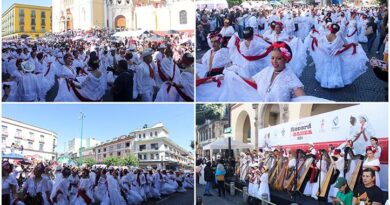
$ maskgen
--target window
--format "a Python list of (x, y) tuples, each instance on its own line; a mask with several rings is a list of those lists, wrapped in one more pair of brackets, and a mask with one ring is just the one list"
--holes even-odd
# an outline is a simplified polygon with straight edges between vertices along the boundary
[(150, 131), (150, 137), (154, 136), (153, 135), (152, 131), (151, 133)]
[(40, 142), (44, 142), (44, 135), (40, 135)]
[(45, 11), (41, 11), (41, 18), (46, 18), (46, 16), (45, 13), (46, 15)]
[(158, 149), (158, 143), (152, 143), (151, 145), (151, 149), (159, 150)]
[(157, 138), (157, 131), (155, 131), (155, 135)]
[(110, 152), (114, 151), (113, 150), (113, 146), (110, 146), (109, 149)]
[(106, 158), (106, 154), (103, 154), (103, 158)]
[(106, 152), (106, 148), (104, 148), (103, 151)]
[(126, 142), (125, 146), (128, 147), (130, 146), (130, 142)]
[(140, 145), (139, 147), (139, 151), (142, 151), (146, 149), (146, 145)]
[(24, 9), (19, 9), (19, 16), (23, 16), (24, 18)]
[(29, 133), (30, 137), (29, 135), (30, 138), (28, 139), (33, 140), (34, 138), (34, 133), (31, 132)]
[(36, 16), (35, 10), (32, 10), (31, 13), (31, 17), (33, 18), (37, 17)]
[(36, 24), (35, 18), (31, 18), (31, 25), (33, 26), (37, 25)]
[(141, 134), (139, 134), (139, 140), (141, 138)]
[(145, 132), (143, 135), (143, 138), (147, 137), (146, 136)]
[(141, 160), (142, 160), (142, 155), (140, 154), (138, 154), (138, 159)]
[(22, 130), (20, 129), (16, 129), (15, 137), (17, 138), (21, 138), (22, 136)]
[(157, 153), (155, 158), (158, 160), (159, 158), (159, 153), (158, 155)]
[(119, 152), (121, 151), (117, 152), (117, 156), (121, 156), (121, 152)]
[(183, 10), (179, 12), (180, 24), (187, 24), (187, 12), (184, 10)]
[(117, 144), (117, 149), (120, 149), (121, 148), (121, 144)]
[(31, 25), (31, 31), (34, 32), (35, 32), (35, 25)]
[(148, 155), (144, 154), (144, 160), (147, 160), (147, 156)]
[(8, 134), (8, 127), (3, 125), (2, 126), (2, 133), (4, 134)]
[(40, 143), (39, 146), (39, 150), (42, 151), (43, 151), (44, 145), (44, 143)]
[(154, 160), (154, 154), (151, 154), (151, 160)]
[(100, 151), (102, 150), (98, 149), (98, 153), (102, 152)]
[(33, 149), (33, 142), (29, 141), (28, 144), (28, 149)]

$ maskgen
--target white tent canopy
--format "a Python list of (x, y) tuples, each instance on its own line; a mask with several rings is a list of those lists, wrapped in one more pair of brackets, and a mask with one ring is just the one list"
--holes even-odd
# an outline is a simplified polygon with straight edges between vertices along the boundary
[[(228, 149), (228, 138), (221, 138), (203, 147), (203, 150), (207, 150), (222, 149)], [(243, 143), (232, 139), (231, 142), (231, 149), (242, 149), (251, 148), (254, 146), (247, 144)]]
[(144, 33), (145, 30), (138, 30), (134, 31), (125, 31), (117, 32), (112, 36), (123, 37), (135, 37), (141, 35), (143, 33)]

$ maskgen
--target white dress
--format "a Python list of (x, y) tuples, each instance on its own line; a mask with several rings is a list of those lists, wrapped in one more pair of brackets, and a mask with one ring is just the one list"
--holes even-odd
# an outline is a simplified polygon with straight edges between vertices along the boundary
[[(212, 49), (210, 49), (202, 56), (201, 63), (196, 65), (196, 74), (201, 78), (207, 77), (206, 76), (209, 69), (223, 68), (228, 64), (231, 62), (229, 58), (229, 50), (226, 48), (221, 48), (216, 52)], [(213, 54), (213, 57), (210, 56)]]
[(107, 87), (107, 83), (106, 78), (102, 75), (98, 78), (93, 75), (90, 72), (81, 83), (74, 82), (77, 84), (81, 87), (80, 89), (75, 87), (72, 87), (72, 93), (74, 96), (75, 101), (86, 101), (84, 100), (91, 101), (100, 101), (103, 97), (105, 93)]
[[(267, 53), (267, 49), (271, 45), (265, 41), (261, 37), (254, 36), (250, 43), (248, 48), (245, 44), (245, 41), (240, 41), (240, 40), (236, 32), (229, 41), (228, 44), (230, 59), (234, 65), (241, 67), (242, 69), (238, 70), (238, 73), (242, 76), (246, 78), (250, 78), (264, 68), (270, 65), (271, 60), (271, 55), (269, 55), (270, 52)], [(249, 57), (254, 56), (260, 56), (263, 55), (265, 56), (257, 60), (249, 60), (243, 56)]]
[(259, 188), (256, 194), (257, 199), (258, 198), (262, 198), (260, 197), (264, 194), (267, 194), (268, 196), (268, 201), (271, 201), (270, 195), (269, 184), (268, 180), (269, 176), (268, 172), (264, 173), (260, 176), (260, 183)]
[(125, 192), (127, 197), (127, 202), (128, 200), (129, 205), (136, 205), (140, 204), (143, 200), (142, 196), (136, 191), (132, 190), (131, 187), (132, 186), (131, 179), (131, 175), (129, 174), (125, 175), (127, 176), (123, 176), (120, 182), (122, 189), (124, 189)]
[[(321, 183), (321, 186), (326, 176), (328, 170), (327, 167), (327, 162), (326, 164), (325, 160), (321, 160), (317, 162), (316, 165), (317, 168), (320, 169), (320, 166), (321, 168), (322, 169), (317, 171), (321, 171), (319, 173), (317, 182), (313, 184), (312, 189), (311, 197), (316, 199), (318, 198), (317, 196), (318, 188), (320, 185)], [(321, 167), (320, 164), (320, 162), (321, 163)]]
[(12, 198), (11, 189), (11, 185), (15, 186), (15, 189), (18, 185), (16, 178), (13, 176), (9, 175), (6, 179), (2, 178), (2, 195), (4, 195), (9, 194), (10, 196), (10, 204), (6, 204), (8, 205), (12, 205), (11, 204), (14, 199)]
[(56, 205), (69, 205), (70, 203), (70, 199), (69, 201), (70, 196), (69, 185), (70, 187), (70, 182), (69, 178), (64, 178), (56, 185), (58, 186), (54, 186), (50, 197), (53, 202), (54, 200), (55, 195), (56, 197), (57, 203), (53, 203)]
[[(93, 193), (93, 188), (94, 182), (89, 178), (81, 178), (80, 181), (79, 188), (78, 186), (79, 192), (84, 192), (85, 190), (85, 195), (90, 199), (93, 204), (94, 200)], [(86, 201), (82, 198), (82, 197), (79, 193), (76, 196), (76, 197), (73, 202), (73, 205), (88, 205)]]
[(200, 166), (203, 167), (201, 169), (199, 181), (199, 184), (204, 185), (206, 185), (206, 182), (204, 178), (204, 168), (207, 166), (204, 164)]
[(268, 102), (273, 102), (277, 101), (284, 102), (289, 102), (294, 97), (293, 93), (295, 89), (304, 87), (301, 82), (291, 69), (287, 67), (277, 75), (271, 85), (271, 79), (275, 69), (271, 66), (269, 66), (254, 76), (253, 75), (253, 79), (257, 85), (257, 93), (260, 95), (261, 101)]
[(160, 193), (164, 195), (169, 195), (175, 192), (176, 191), (176, 187), (171, 183), (170, 182), (170, 181), (167, 175), (163, 175), (162, 177), (163, 177), (161, 185)]
[[(380, 163), (379, 159), (375, 159), (370, 161), (369, 162), (367, 158), (363, 163), (363, 169), (367, 167), (371, 167), (376, 166), (380, 167)], [(375, 171), (375, 180), (376, 186), (380, 187), (380, 183), (379, 172), (377, 171)]]

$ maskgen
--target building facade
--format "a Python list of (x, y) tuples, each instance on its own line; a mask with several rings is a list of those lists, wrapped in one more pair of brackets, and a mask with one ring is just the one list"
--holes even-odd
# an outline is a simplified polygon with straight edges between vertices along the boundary
[(3, 117), (2, 120), (2, 153), (9, 153), (13, 152), (22, 154), (26, 157), (31, 157), (38, 158), (48, 160), (55, 160), (57, 157), (57, 134), (54, 132), (46, 129), (31, 125), (11, 119)]
[(136, 30), (141, 29), (145, 30), (162, 31), (174, 30), (185, 31), (193, 31), (193, 27), (195, 20), (195, 10), (193, 9), (195, 4), (193, 0), (165, 1), (156, 0), (147, 2), (145, 1), (121, 0), (85, 0), (81, 1), (71, 0), (52, 0), (53, 16), (53, 33), (62, 32), (71, 29), (76, 29), (89, 30), (93, 28), (107, 28), (110, 30), (117, 30), (121, 29), (132, 30)]
[(233, 139), (253, 146), (253, 148), (258, 146), (258, 129), (277, 125), (282, 123), (293, 122), (302, 118), (308, 117), (332, 111), (355, 105), (353, 104), (236, 104), (231, 107), (231, 125)]
[(50, 7), (30, 5), (24, 4), (14, 4), (2, 14), (2, 35), (3, 39), (14, 39), (22, 37), (30, 37), (34, 38), (43, 36), (47, 32), (52, 32), (51, 24), (52, 26), (52, 10)]
[(134, 140), (135, 136), (131, 134), (127, 135), (123, 135), (119, 137), (114, 138), (110, 140), (105, 141), (95, 147), (94, 148), (95, 158), (97, 162), (102, 163), (105, 158), (113, 156), (122, 157), (124, 157), (134, 153)]
[(85, 0), (81, 1), (75, 0), (52, 0), (53, 24), (53, 32), (56, 33), (61, 32), (72, 29), (73, 30), (81, 29), (82, 30), (89, 30), (93, 28), (103, 28), (104, 24), (104, 17), (103, 13), (104, 9), (104, 4), (103, 0)]
[(199, 155), (202, 155), (202, 148), (206, 145), (214, 141), (219, 138), (223, 138), (224, 136), (224, 129), (229, 126), (229, 124), (228, 120), (220, 120), (216, 121), (206, 120), (206, 122), (202, 125), (196, 127), (196, 135), (197, 149), (196, 153)]
[(73, 138), (73, 139), (68, 141), (68, 154), (72, 159), (80, 156), (80, 149), (82, 146), (84, 151), (84, 149), (88, 149), (96, 146), (102, 142), (94, 138), (90, 137), (89, 138), (83, 139), (81, 145), (81, 141), (80, 138)]
[(169, 134), (168, 130), (164, 127), (163, 123), (159, 123), (151, 127), (144, 126), (144, 128), (136, 130), (133, 132), (135, 136), (135, 149), (134, 153), (138, 156), (140, 167), (148, 167), (166, 169), (191, 168), (193, 164), (193, 158), (192, 154), (181, 147), (169, 138)]

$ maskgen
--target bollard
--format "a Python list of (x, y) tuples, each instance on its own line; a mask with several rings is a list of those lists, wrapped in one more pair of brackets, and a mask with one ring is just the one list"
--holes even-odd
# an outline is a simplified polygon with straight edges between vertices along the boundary
[(245, 203), (247, 202), (248, 198), (248, 187), (243, 187), (243, 199)]
[(234, 182), (230, 182), (230, 195), (233, 196), (235, 195), (235, 183)]
[(203, 204), (202, 197), (203, 196), (197, 196), (196, 203), (196, 205), (202, 205)]
[(266, 202), (271, 200), (268, 199), (268, 194), (264, 193), (261, 195), (262, 203), (262, 205), (267, 205), (268, 203)]

